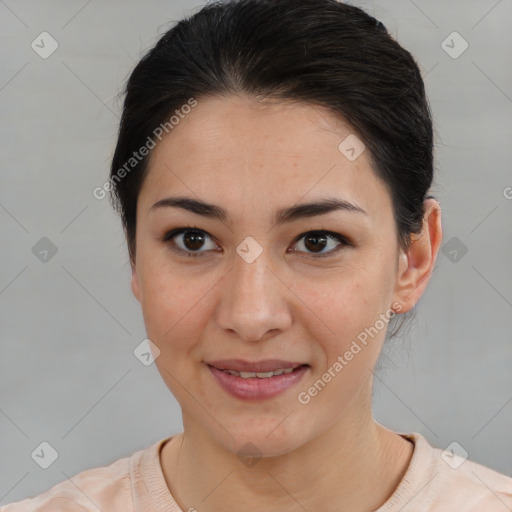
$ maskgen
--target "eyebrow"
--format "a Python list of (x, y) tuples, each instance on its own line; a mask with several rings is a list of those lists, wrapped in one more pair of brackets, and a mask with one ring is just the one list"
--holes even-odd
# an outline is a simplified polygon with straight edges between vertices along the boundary
[[(348, 201), (337, 198), (326, 198), (317, 201), (295, 205), (291, 207), (278, 210), (275, 217), (275, 224), (281, 224), (294, 221), (303, 218), (312, 217), (326, 214), (335, 211), (340, 211), (356, 212), (368, 215), (366, 211), (359, 206)], [(163, 208), (171, 207), (178, 208), (209, 218), (216, 219), (226, 223), (229, 217), (227, 211), (221, 207), (198, 200), (186, 197), (169, 197), (158, 201), (150, 208), (150, 212)]]

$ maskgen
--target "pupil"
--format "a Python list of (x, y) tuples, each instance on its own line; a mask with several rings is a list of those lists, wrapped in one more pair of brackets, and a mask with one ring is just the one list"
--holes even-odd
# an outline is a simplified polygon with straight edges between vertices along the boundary
[[(204, 237), (201, 233), (187, 232), (184, 236), (184, 243), (187, 248), (191, 250), (197, 250), (201, 248), (204, 242)], [(327, 239), (326, 235), (309, 235), (305, 240), (305, 244), (308, 249), (313, 251), (319, 252), (325, 247)]]
[(191, 232), (187, 232), (184, 236), (184, 243), (187, 248), (191, 250), (195, 250), (200, 249), (204, 242), (204, 237), (202, 234)]
[(316, 251), (320, 251), (324, 248), (326, 244), (327, 238), (325, 235), (309, 235), (305, 240), (305, 244), (308, 249), (309, 250)]

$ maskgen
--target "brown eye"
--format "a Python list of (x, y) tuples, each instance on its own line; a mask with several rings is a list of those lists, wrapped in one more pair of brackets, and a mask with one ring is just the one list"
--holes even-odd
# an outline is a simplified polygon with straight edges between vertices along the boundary
[(183, 233), (183, 237), (182, 242), (186, 249), (193, 251), (199, 250), (203, 245), (205, 241), (205, 236), (201, 233), (188, 231), (188, 232)]
[(296, 252), (305, 252), (316, 257), (322, 257), (332, 255), (344, 246), (353, 246), (346, 238), (339, 234), (326, 231), (313, 231), (301, 235), (297, 240), (296, 245), (299, 246)]
[(327, 244), (327, 237), (322, 234), (312, 234), (304, 237), (304, 244), (307, 249), (313, 252), (320, 252), (324, 249)]
[(188, 256), (202, 256), (213, 250), (218, 250), (217, 246), (213, 241), (211, 236), (203, 230), (187, 228), (177, 228), (165, 234), (162, 240), (164, 242), (170, 244), (172, 250), (181, 254)]

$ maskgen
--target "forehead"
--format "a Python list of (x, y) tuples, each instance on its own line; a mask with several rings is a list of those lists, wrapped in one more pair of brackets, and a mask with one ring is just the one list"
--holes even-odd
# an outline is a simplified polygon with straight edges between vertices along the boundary
[(230, 96), (199, 99), (197, 105), (157, 145), (150, 155), (149, 172), (140, 194), (140, 199), (147, 207), (171, 193), (193, 195), (212, 203), (236, 206), (237, 200), (258, 208), (288, 206), (304, 198), (310, 200), (330, 194), (358, 204), (371, 214), (390, 208), (390, 199), (385, 186), (371, 168), (370, 155), (349, 124), (338, 118), (326, 109), (308, 104), (274, 100), (261, 102), (249, 97)]

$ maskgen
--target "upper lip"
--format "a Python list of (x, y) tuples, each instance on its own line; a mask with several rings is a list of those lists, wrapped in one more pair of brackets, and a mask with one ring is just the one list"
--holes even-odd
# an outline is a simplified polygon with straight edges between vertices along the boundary
[(253, 362), (240, 359), (226, 359), (224, 360), (218, 360), (207, 362), (207, 364), (220, 370), (233, 370), (241, 372), (267, 372), (279, 369), (294, 368), (307, 364), (300, 362), (294, 362), (276, 359), (272, 359), (257, 361), (253, 361)]

